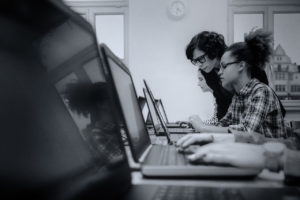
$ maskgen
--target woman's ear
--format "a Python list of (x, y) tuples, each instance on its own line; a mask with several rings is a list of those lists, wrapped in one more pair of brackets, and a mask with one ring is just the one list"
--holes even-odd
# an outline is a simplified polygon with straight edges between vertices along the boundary
[(239, 67), (238, 71), (241, 72), (246, 69), (246, 62), (242, 61), (239, 63)]

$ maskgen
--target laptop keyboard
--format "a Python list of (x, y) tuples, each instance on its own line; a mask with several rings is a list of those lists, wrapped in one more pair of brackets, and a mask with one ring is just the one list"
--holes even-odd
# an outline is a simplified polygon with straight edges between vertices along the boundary
[(156, 158), (151, 159), (151, 164), (160, 165), (188, 165), (189, 163), (184, 154), (178, 153), (176, 147), (171, 145), (153, 145), (151, 151), (151, 155), (156, 155)]
[(171, 137), (171, 140), (176, 142), (177, 141), (184, 136), (186, 135), (183, 134), (173, 134), (169, 137)]

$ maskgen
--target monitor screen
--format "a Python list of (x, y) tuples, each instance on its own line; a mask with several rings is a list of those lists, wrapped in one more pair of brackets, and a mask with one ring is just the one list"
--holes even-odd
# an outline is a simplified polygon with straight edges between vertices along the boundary
[(161, 126), (159, 119), (156, 113), (156, 111), (152, 100), (150, 96), (150, 95), (146, 89), (144, 89), (144, 93), (147, 103), (150, 113), (150, 114), (154, 128), (157, 133), (158, 133)]
[(108, 63), (111, 70), (112, 76), (113, 81), (116, 89), (117, 94), (124, 118), (127, 128), (132, 150), (133, 156), (136, 162), (150, 144), (150, 140), (144, 121), (141, 109), (140, 108), (138, 100), (132, 79), (129, 72), (125, 71), (124, 66), (120, 66), (120, 61), (114, 56), (108, 56)]

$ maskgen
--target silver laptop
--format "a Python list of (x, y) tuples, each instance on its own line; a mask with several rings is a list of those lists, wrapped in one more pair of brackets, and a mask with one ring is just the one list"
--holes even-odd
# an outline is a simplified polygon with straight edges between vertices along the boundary
[(146, 88), (144, 91), (145, 98), (146, 100), (150, 115), (152, 119), (153, 126), (155, 134), (158, 135), (166, 135), (167, 133), (172, 134), (183, 134), (192, 133), (196, 131), (192, 128), (182, 128), (179, 123), (178, 126), (173, 126), (175, 125), (168, 126), (162, 114), (162, 113), (155, 102), (155, 100), (151, 91), (148, 85), (145, 80), (144, 81)]
[(211, 177), (232, 177), (254, 177), (261, 171), (250, 169), (243, 169), (225, 166), (209, 166), (193, 165), (189, 163), (184, 155), (177, 152), (170, 137), (168, 137), (169, 145), (154, 145), (150, 143), (150, 139), (144, 121), (142, 113), (140, 109), (134, 84), (130, 73), (128, 69), (105, 45), (100, 45), (100, 51), (106, 79), (113, 89), (114, 99), (118, 102), (121, 116), (124, 121), (126, 132), (128, 136), (130, 146), (133, 157), (135, 161), (141, 163), (141, 171), (144, 176), (153, 177)]

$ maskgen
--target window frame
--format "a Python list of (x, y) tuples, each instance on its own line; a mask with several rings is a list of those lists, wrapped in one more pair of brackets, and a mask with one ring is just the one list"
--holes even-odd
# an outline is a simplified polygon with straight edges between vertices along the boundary
[(74, 1), (64, 0), (66, 4), (72, 8), (73, 10), (82, 15), (86, 15), (87, 16), (87, 20), (93, 27), (96, 32), (96, 16), (99, 15), (123, 15), (124, 17), (124, 57), (122, 60), (124, 63), (128, 65), (129, 61), (129, 0), (125, 0), (103, 1)]

